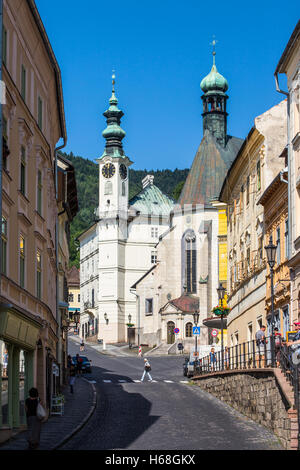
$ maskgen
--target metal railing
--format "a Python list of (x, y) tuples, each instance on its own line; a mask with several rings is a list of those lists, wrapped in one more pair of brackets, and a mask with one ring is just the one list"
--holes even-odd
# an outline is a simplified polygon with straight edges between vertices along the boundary
[[(197, 365), (197, 373), (200, 375), (213, 373), (221, 371), (225, 371), (247, 369), (255, 370), (256, 369), (270, 368), (272, 365), (272, 357), (271, 350), (272, 338), (268, 336), (263, 344), (257, 345), (256, 340), (253, 340), (230, 347), (224, 348), (223, 352), (219, 351), (213, 354), (208, 355), (202, 358)], [(279, 367), (292, 387), (294, 392), (294, 409), (297, 410), (298, 420), (298, 449), (300, 449), (300, 366), (293, 363), (292, 358), (293, 351), (291, 347), (287, 347), (284, 343), (280, 348), (276, 348), (274, 352), (276, 367)]]

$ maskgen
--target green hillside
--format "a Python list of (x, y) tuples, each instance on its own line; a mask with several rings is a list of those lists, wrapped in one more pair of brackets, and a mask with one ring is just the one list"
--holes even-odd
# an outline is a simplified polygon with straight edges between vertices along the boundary
[[(79, 254), (78, 247), (75, 241), (76, 237), (94, 222), (94, 210), (98, 205), (98, 165), (92, 161), (79, 156), (75, 156), (72, 152), (69, 154), (61, 152), (61, 154), (71, 162), (75, 168), (79, 211), (71, 224), (70, 255), (70, 265), (75, 265), (79, 268)], [(142, 190), (142, 179), (148, 174), (154, 175), (154, 183), (166, 194), (177, 200), (187, 176), (189, 169), (185, 169), (181, 170), (177, 169), (173, 171), (168, 169), (164, 170), (137, 170), (129, 169), (129, 199)]]

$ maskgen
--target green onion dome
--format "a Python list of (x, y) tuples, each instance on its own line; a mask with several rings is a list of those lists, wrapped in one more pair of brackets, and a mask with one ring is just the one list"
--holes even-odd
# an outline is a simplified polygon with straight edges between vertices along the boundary
[(226, 79), (219, 73), (218, 72), (215, 63), (214, 63), (210, 72), (201, 82), (200, 86), (203, 92), (205, 93), (209, 92), (216, 91), (226, 92), (228, 88), (228, 83)]
[(102, 133), (103, 137), (110, 140), (115, 139), (120, 141), (124, 138), (126, 134), (124, 130), (120, 126), (120, 120), (124, 113), (117, 107), (118, 101), (113, 90), (112, 96), (109, 101), (110, 105), (108, 109), (104, 114), (107, 119), (107, 125), (106, 129)]

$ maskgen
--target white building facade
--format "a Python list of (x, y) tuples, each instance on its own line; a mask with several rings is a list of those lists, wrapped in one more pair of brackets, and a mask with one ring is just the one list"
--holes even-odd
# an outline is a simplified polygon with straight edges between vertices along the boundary
[[(116, 107), (118, 103), (113, 86), (113, 91), (109, 108), (104, 114), (107, 119), (107, 127), (103, 132), (103, 136), (106, 140), (106, 146), (102, 156), (98, 159), (99, 169), (99, 206), (96, 212), (97, 219), (94, 225), (78, 237), (80, 242), (81, 302), (81, 326), (94, 316), (98, 329), (98, 339), (106, 343), (121, 343), (127, 341), (127, 324), (133, 324), (137, 329), (136, 304), (136, 296), (130, 290), (131, 286), (156, 263), (156, 246), (160, 235), (170, 226), (170, 214), (175, 202), (154, 185), (152, 174), (143, 179), (143, 190), (129, 202), (129, 174), (128, 169), (132, 162), (124, 153), (122, 143), (125, 133), (120, 126), (120, 120), (124, 113)], [(94, 309), (90, 304), (94, 299)]]

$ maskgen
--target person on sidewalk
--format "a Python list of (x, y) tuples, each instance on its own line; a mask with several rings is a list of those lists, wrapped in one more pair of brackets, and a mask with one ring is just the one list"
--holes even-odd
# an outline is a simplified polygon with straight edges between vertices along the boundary
[(80, 349), (81, 353), (83, 351), (85, 351), (85, 347), (83, 339), (82, 340), (80, 344)]
[(144, 362), (144, 370), (141, 380), (142, 383), (144, 379), (146, 374), (148, 375), (148, 381), (152, 382), (152, 378), (150, 374), (151, 367), (149, 362), (145, 357)]
[(76, 373), (77, 377), (78, 377), (82, 375), (82, 359), (77, 352), (76, 357), (76, 369), (77, 375)]
[(282, 345), (282, 337), (277, 327), (274, 328), (275, 341), (275, 345), (274, 343), (275, 350), (276, 366), (279, 367), (280, 365), (280, 357)]
[(257, 354), (256, 359), (257, 363), (257, 367), (264, 367), (266, 366), (265, 361), (265, 348), (268, 341), (266, 339), (265, 332), (266, 328), (263, 324), (260, 329), (257, 331), (255, 336), (257, 349)]
[(212, 346), (210, 353), (209, 354), (210, 366), (210, 370), (216, 370), (216, 364), (217, 360), (215, 350)]
[(72, 363), (71, 363), (69, 371), (69, 379), (70, 391), (73, 395), (74, 391), (74, 386), (76, 378), (76, 374), (75, 365)]
[(28, 449), (32, 450), (38, 448), (40, 441), (41, 426), (42, 422), (37, 416), (37, 409), (39, 402), (39, 396), (37, 388), (31, 388), (29, 391), (29, 397), (25, 401), (25, 409), (27, 420), (28, 434), (27, 438), (28, 444)]

